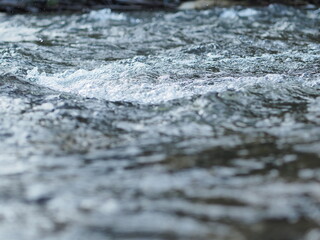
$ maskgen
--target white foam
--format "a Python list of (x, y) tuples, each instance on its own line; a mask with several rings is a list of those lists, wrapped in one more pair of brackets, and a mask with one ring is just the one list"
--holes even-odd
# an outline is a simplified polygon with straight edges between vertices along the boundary
[(224, 9), (224, 11), (220, 14), (220, 18), (225, 19), (235, 20), (236, 19), (240, 17), (247, 17), (247, 18), (255, 16), (259, 14), (259, 11), (256, 10), (251, 8), (248, 8), (238, 11), (234, 9)]
[(92, 11), (87, 15), (89, 20), (102, 21), (106, 21), (110, 20), (119, 21), (127, 20), (127, 18), (124, 14), (120, 13), (114, 13), (109, 9), (104, 9), (100, 10)]
[(121, 101), (136, 102), (144, 104), (166, 102), (174, 99), (191, 97), (195, 95), (202, 95), (211, 92), (221, 92), (229, 90), (240, 91), (245, 91), (256, 86), (265, 88), (265, 91), (271, 96), (277, 97), (286, 93), (285, 87), (297, 85), (307, 85), (311, 87), (318, 85), (320, 80), (306, 81), (297, 79), (291, 80), (280, 74), (268, 74), (264, 76), (254, 77), (221, 77), (221, 78), (203, 75), (197, 78), (178, 77), (170, 73), (157, 72), (155, 68), (147, 64), (139, 62), (121, 63), (117, 62), (102, 66), (90, 71), (82, 69), (53, 74), (40, 73), (36, 67), (27, 73), (27, 80), (28, 80), (55, 90), (77, 94), (86, 97), (102, 99), (113, 101)]
[(208, 92), (209, 89), (203, 79), (194, 80), (188, 79), (183, 79), (179, 81), (175, 81), (169, 74), (151, 76), (146, 70), (147, 66), (141, 63), (136, 63), (131, 69), (122, 68), (114, 69), (112, 64), (89, 71), (81, 69), (73, 72), (67, 72), (51, 75), (44, 73), (39, 73), (37, 67), (28, 72), (27, 79), (41, 85), (60, 91), (74, 93), (87, 97), (91, 97), (115, 101), (124, 101), (144, 103), (157, 103), (185, 97), (189, 97), (193, 95)]
[(0, 41), (7, 42), (12, 42), (29, 41), (33, 41), (38, 40), (36, 34), (38, 31), (37, 29), (24, 27), (25, 26), (16, 26), (9, 23), (11, 22), (2, 22), (4, 23), (0, 23)]
[(221, 15), (220, 14), (220, 18), (227, 19), (234, 19), (238, 18), (238, 16), (237, 12), (233, 9), (228, 9), (224, 11), (223, 11)]
[(257, 10), (250, 8), (246, 8), (246, 9), (239, 11), (238, 14), (240, 17), (247, 17), (256, 16), (259, 12)]

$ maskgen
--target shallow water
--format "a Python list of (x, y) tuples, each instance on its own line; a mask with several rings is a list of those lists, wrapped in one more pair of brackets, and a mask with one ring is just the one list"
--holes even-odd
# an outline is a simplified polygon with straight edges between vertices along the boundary
[(0, 239), (21, 240), (35, 240), (166, 239), (291, 240), (316, 240), (320, 238), (320, 10), (311, 8), (299, 9), (277, 5), (262, 8), (219, 8), (207, 11), (114, 13), (108, 10), (93, 11), (85, 14), (63, 15), (0, 15), (0, 179)]

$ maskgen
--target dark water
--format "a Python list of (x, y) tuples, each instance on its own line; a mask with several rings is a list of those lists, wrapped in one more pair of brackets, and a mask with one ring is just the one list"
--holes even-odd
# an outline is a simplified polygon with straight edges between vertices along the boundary
[(320, 240), (320, 10), (311, 8), (299, 9), (276, 5), (264, 8), (236, 8), (172, 13), (159, 12), (115, 13), (105, 10), (75, 15), (0, 15), (0, 239), (13, 240), (104, 240), (108, 239), (169, 240)]

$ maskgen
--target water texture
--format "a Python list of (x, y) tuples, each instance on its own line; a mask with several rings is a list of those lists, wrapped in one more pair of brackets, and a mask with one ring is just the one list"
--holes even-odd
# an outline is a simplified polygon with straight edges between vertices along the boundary
[(260, 8), (219, 8), (203, 11), (118, 13), (104, 10), (72, 15), (0, 15), (0, 239), (21, 240), (105, 240), (110, 239), (169, 240), (316, 240), (320, 238), (320, 11), (310, 6), (300, 9), (277, 5)]

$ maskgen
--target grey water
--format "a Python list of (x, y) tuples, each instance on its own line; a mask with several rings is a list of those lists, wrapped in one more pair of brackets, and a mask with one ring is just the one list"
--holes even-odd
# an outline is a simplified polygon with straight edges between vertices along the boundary
[(199, 11), (116, 13), (107, 9), (75, 14), (0, 15), (0, 239), (21, 240), (95, 240), (122, 239), (151, 240), (320, 240), (320, 10), (312, 6), (297, 8), (278, 5), (256, 8), (231, 7)]

